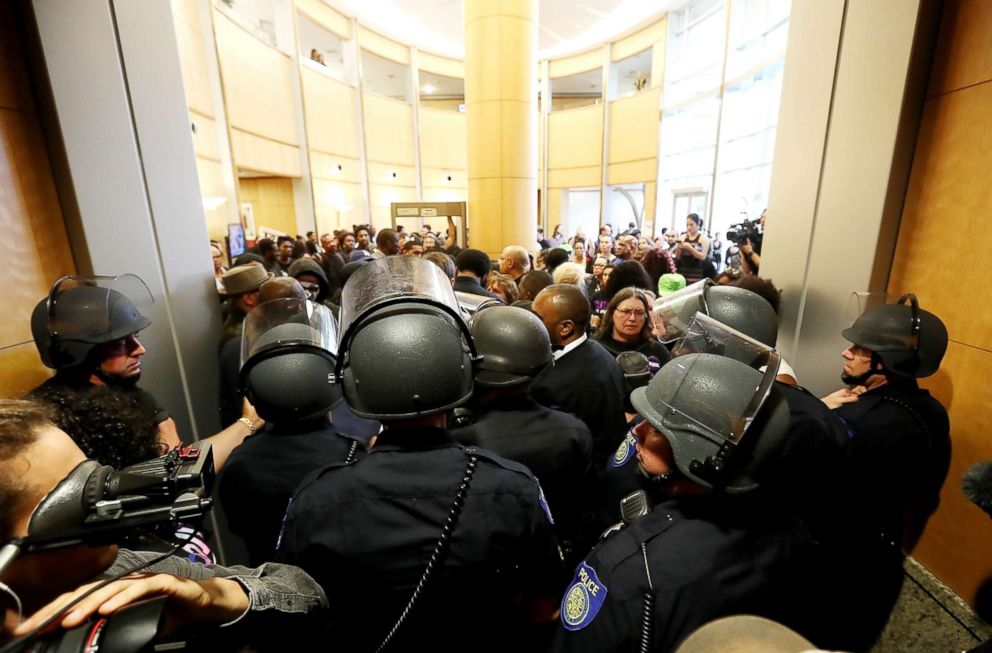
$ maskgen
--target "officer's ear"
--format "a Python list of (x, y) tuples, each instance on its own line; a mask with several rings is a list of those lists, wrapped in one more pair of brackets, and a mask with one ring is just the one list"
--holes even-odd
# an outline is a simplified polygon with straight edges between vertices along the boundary
[(574, 333), (575, 329), (575, 324), (573, 320), (567, 319), (561, 321), (558, 326), (559, 337), (562, 339), (565, 339), (569, 337)]

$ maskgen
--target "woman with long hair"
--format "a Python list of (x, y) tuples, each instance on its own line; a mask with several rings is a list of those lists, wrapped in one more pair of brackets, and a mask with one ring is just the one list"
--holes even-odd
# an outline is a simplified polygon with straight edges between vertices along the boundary
[(644, 289), (628, 287), (620, 290), (614, 295), (608, 306), (601, 325), (594, 338), (615, 356), (626, 351), (634, 351), (644, 354), (652, 365), (657, 364), (657, 368), (672, 359), (670, 353), (652, 334), (653, 324), (651, 311), (653, 298)]
[(700, 230), (702, 220), (697, 214), (692, 213), (687, 216), (686, 223), (687, 232), (681, 238), (675, 249), (675, 258), (678, 272), (685, 277), (689, 285), (700, 280), (705, 276), (703, 264), (709, 257), (709, 250), (710, 244), (708, 239)]

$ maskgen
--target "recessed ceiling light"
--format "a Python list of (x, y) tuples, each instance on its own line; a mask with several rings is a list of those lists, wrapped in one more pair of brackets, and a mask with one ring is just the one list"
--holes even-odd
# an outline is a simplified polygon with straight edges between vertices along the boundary
[(430, 84), (427, 84), (422, 87), (422, 91), (423, 93), (428, 95), (432, 94), (435, 90), (434, 86)]

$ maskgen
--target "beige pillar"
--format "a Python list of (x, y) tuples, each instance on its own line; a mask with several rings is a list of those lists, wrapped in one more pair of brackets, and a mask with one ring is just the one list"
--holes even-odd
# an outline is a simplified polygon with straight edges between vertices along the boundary
[(537, 223), (537, 130), (538, 120), (536, 68), (538, 0), (465, 0), (464, 9), (466, 54), (465, 63), (465, 84), (468, 131), (469, 230), (470, 246), (497, 256), (505, 245), (517, 244), (533, 250)]

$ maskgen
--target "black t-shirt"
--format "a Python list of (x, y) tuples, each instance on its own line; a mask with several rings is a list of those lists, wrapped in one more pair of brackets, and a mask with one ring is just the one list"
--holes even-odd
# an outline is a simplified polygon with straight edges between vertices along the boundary
[(652, 375), (659, 368), (672, 359), (671, 355), (667, 348), (659, 342), (652, 339), (644, 341), (632, 343), (628, 343), (615, 340), (610, 336), (595, 339), (615, 357), (624, 352), (631, 351), (641, 353), (647, 357), (650, 363), (658, 364), (656, 369), (652, 364)]

